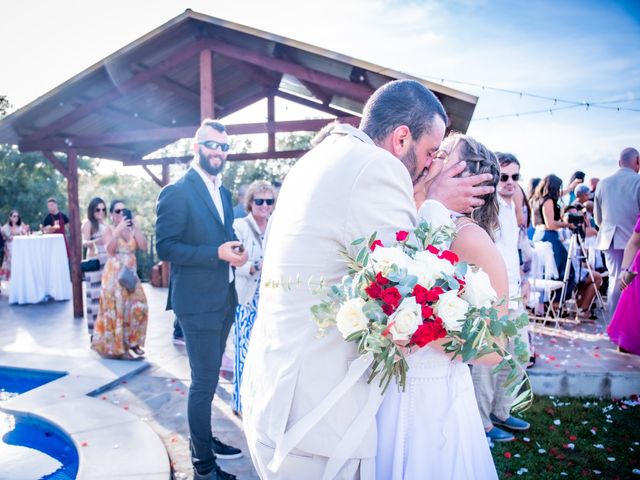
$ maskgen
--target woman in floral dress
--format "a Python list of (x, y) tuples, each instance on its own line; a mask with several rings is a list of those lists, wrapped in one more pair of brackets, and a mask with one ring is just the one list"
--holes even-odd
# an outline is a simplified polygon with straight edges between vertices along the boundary
[(118, 278), (124, 265), (136, 272), (136, 249), (146, 249), (147, 242), (134, 220), (123, 219), (124, 202), (115, 199), (111, 204), (110, 211), (114, 227), (105, 229), (103, 239), (109, 258), (104, 268), (98, 314), (92, 339), (92, 348), (104, 357), (129, 360), (141, 357), (144, 353), (143, 348), (145, 341), (148, 317), (148, 303), (139, 279), (134, 291), (130, 292), (120, 284)]

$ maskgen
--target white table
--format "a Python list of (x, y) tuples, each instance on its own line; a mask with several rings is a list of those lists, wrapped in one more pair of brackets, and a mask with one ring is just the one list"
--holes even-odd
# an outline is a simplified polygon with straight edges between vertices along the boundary
[(13, 238), (11, 254), (11, 278), (9, 284), (9, 303), (14, 304), (38, 303), (50, 297), (56, 300), (68, 300), (72, 298), (72, 288), (70, 278), (68, 258), (64, 239), (61, 234), (47, 234), (43, 235), (17, 236)]

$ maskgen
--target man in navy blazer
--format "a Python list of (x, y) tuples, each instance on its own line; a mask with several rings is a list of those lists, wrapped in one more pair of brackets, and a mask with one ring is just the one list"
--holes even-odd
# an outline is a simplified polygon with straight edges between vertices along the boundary
[(188, 399), (188, 419), (195, 479), (232, 479), (236, 477), (221, 470), (215, 458), (239, 458), (243, 453), (238, 449), (223, 443), (211, 433), (211, 406), (217, 383), (226, 340), (234, 319), (237, 300), (234, 282), (234, 268), (244, 265), (248, 255), (241, 249), (233, 230), (233, 209), (230, 192), (221, 184), (220, 173), (224, 165), (229, 147), (225, 125), (213, 120), (205, 120), (196, 133), (194, 145), (194, 160), (190, 168), (182, 178), (162, 190), (157, 201), (156, 247), (159, 258), (171, 262), (171, 269), (167, 309), (173, 309), (184, 333), (191, 372), (191, 382)]

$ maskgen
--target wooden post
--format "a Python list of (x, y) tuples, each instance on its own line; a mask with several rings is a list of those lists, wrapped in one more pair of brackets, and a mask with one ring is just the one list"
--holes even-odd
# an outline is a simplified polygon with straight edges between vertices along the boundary
[(165, 186), (169, 184), (170, 180), (170, 165), (167, 163), (163, 163), (162, 166), (162, 175), (161, 180), (162, 182), (162, 186)]
[(214, 100), (213, 67), (213, 51), (206, 49), (200, 51), (200, 105), (201, 121), (207, 118), (215, 119)]
[[(273, 123), (275, 120), (275, 98), (273, 94), (270, 94), (267, 98), (267, 113), (268, 123)], [(268, 146), (267, 151), (271, 152), (275, 152), (276, 148), (275, 133), (268, 133)]]
[(83, 317), (82, 274), (80, 268), (81, 257), (82, 253), (81, 248), (82, 243), (81, 238), (81, 222), (80, 218), (77, 159), (77, 153), (74, 149), (67, 152), (67, 174), (68, 198), (70, 229), (70, 255), (71, 275), (73, 295), (73, 309), (74, 317)]

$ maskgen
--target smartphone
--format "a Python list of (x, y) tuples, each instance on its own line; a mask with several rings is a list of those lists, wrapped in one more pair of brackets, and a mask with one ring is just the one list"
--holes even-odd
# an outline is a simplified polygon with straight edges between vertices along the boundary
[(131, 220), (132, 218), (132, 212), (131, 210), (127, 208), (123, 208), (121, 214), (122, 212), (123, 219), (127, 220)]
[(244, 252), (245, 248), (243, 244), (240, 244), (240, 245), (232, 247), (232, 250), (237, 254), (241, 254)]

